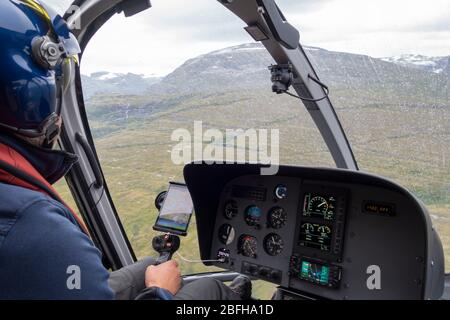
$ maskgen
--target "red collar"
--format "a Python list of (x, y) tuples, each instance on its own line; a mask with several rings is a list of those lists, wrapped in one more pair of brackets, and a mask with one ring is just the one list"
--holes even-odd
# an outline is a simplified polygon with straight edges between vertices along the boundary
[[(29, 161), (13, 148), (4, 144), (0, 143), (0, 160), (27, 174), (44, 185), (56, 195), (58, 196), (58, 201), (62, 203), (66, 207), (67, 207), (80, 226), (83, 232), (88, 233), (87, 229), (82, 219), (80, 219), (76, 213), (64, 202), (50, 183), (44, 179), (40, 173), (33, 167)], [(46, 191), (28, 182), (16, 177), (10, 173), (1, 169), (0, 170), (0, 182), (21, 187), (42, 193), (48, 196), (50, 196)]]

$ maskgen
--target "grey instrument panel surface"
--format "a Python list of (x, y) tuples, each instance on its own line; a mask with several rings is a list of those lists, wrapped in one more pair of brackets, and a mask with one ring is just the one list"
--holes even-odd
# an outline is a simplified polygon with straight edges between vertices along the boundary
[[(261, 176), (257, 177), (246, 176), (237, 179), (236, 183), (230, 183), (225, 189), (219, 205), (214, 232), (215, 236), (211, 253), (214, 257), (220, 248), (224, 248), (228, 249), (234, 262), (233, 266), (229, 265), (228, 268), (232, 270), (241, 271), (242, 262), (246, 261), (266, 266), (282, 271), (282, 275), (281, 284), (287, 286), (289, 281), (285, 270), (288, 265), (293, 248), (293, 235), (295, 231), (296, 212), (298, 205), (297, 201), (292, 201), (292, 197), (289, 196), (285, 199), (277, 201), (272, 201), (272, 192), (280, 182), (280, 178), (273, 176)], [(267, 196), (268, 201), (255, 201), (230, 197), (233, 185), (252, 186), (262, 186), (268, 189)], [(257, 259), (247, 258), (238, 253), (237, 247), (238, 237), (243, 234), (247, 234), (255, 237), (258, 241), (258, 255)], [(264, 239), (269, 233), (277, 233), (283, 238), (284, 244), (284, 248), (281, 254), (275, 257), (268, 255), (262, 247)], [(287, 222), (283, 227), (277, 230), (270, 228), (266, 225), (268, 212), (275, 206), (279, 206), (285, 209), (288, 213)], [(256, 205), (262, 209), (263, 215), (261, 221), (262, 228), (258, 230), (254, 227), (248, 226), (244, 219), (244, 210), (251, 205)], [(230, 224), (235, 230), (236, 235), (234, 240), (229, 246), (224, 246), (218, 239), (219, 228), (224, 224)], [(223, 209), (226, 203), (230, 198), (238, 202), (238, 214), (234, 219), (230, 220), (226, 219), (223, 214)], [(284, 178), (282, 183), (288, 187), (289, 193), (296, 194), (300, 193), (300, 187), (299, 180), (295, 178)]]
[[(218, 249), (223, 248), (229, 249), (232, 263), (226, 265), (218, 263), (216, 265), (226, 269), (241, 272), (243, 263), (247, 262), (279, 270), (282, 274), (281, 281), (275, 281), (283, 287), (290, 288), (322, 297), (334, 299), (422, 299), (425, 273), (427, 228), (424, 215), (410, 199), (397, 192), (384, 188), (355, 183), (347, 183), (328, 181), (305, 180), (300, 177), (245, 175), (230, 181), (223, 190), (217, 212), (210, 256), (215, 259)], [(302, 196), (312, 186), (343, 189), (347, 190), (346, 212), (342, 260), (319, 254), (320, 260), (342, 267), (342, 279), (338, 288), (332, 289), (289, 277), (289, 260), (294, 251), (313, 259), (314, 250), (297, 247), (297, 234), (301, 217), (299, 206), (303, 201)], [(263, 187), (267, 189), (266, 201), (237, 198), (230, 194), (233, 185)], [(238, 253), (237, 242), (241, 234), (253, 235), (258, 241), (258, 256), (254, 258), (246, 257)], [(284, 248), (281, 254), (274, 257), (267, 254), (262, 247), (265, 236), (274, 232), (278, 234), (284, 239)], [(266, 226), (268, 210), (276, 206), (282, 206), (288, 213), (286, 225), (277, 230)], [(363, 212), (363, 204), (367, 201), (395, 204), (395, 216), (376, 215)], [(260, 230), (247, 225), (244, 219), (244, 212), (247, 207), (254, 204), (261, 208), (263, 213)], [(367, 268), (374, 265), (381, 268), (381, 290), (370, 290), (367, 286), (368, 273)], [(226, 246), (219, 241), (218, 234), (219, 228), (224, 224), (230, 224), (235, 230), (235, 240)], [(223, 210), (225, 203), (233, 198), (238, 204), (238, 215), (230, 220), (224, 217)], [(288, 187), (288, 195), (286, 199), (274, 200), (273, 191), (279, 183)]]

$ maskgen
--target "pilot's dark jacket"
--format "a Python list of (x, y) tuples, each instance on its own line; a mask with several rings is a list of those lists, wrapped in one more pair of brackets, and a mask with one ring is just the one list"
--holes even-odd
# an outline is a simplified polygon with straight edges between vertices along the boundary
[[(113, 299), (114, 295), (108, 284), (109, 273), (102, 264), (100, 251), (94, 246), (89, 237), (83, 232), (74, 216), (66, 206), (42, 193), (22, 187), (14, 185), (12, 177), (8, 177), (7, 172), (1, 171), (0, 179), (0, 299)], [(58, 151), (50, 152), (27, 146), (14, 138), (1, 134), (0, 143), (13, 159), (16, 151), (21, 154), (48, 182), (55, 182), (67, 172), (76, 160), (74, 156)]]

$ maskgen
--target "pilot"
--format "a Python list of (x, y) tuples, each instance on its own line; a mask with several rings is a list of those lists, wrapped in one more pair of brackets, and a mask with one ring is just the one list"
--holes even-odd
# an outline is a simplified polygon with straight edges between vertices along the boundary
[(1, 0), (0, 5), (0, 212), (0, 299), (206, 299), (248, 299), (251, 293), (251, 281), (245, 277), (238, 277), (229, 287), (215, 280), (204, 279), (182, 286), (179, 267), (174, 260), (155, 266), (153, 258), (149, 258), (110, 274), (103, 265), (100, 251), (95, 247), (83, 222), (60, 198), (52, 185), (66, 174), (77, 160), (75, 155), (53, 149), (60, 134), (62, 123), (60, 115), (63, 106), (61, 97), (69, 86), (73, 75), (71, 71), (77, 60), (80, 50), (75, 38), (62, 18), (35, 0)]

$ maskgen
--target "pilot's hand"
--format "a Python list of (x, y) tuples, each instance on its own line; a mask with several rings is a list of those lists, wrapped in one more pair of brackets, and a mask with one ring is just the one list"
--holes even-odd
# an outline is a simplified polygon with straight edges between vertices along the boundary
[(181, 283), (181, 273), (177, 262), (173, 260), (164, 263), (156, 266), (149, 266), (146, 271), (145, 278), (145, 284), (147, 288), (152, 287), (157, 287), (168, 290), (171, 294), (175, 295), (180, 289)]

